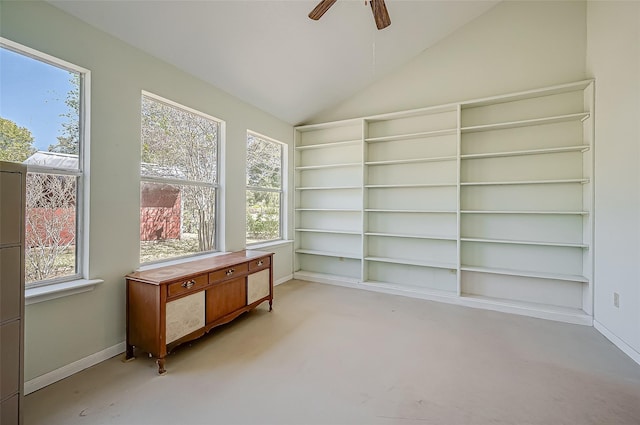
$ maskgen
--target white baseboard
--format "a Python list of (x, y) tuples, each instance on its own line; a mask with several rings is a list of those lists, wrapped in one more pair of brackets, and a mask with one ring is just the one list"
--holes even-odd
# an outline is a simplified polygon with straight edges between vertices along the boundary
[(289, 275), (283, 277), (279, 279), (274, 281), (274, 286), (276, 286), (286, 282), (292, 279), (293, 279), (293, 274), (289, 274)]
[(636, 350), (614, 334), (607, 328), (602, 324), (596, 320), (594, 320), (594, 327), (604, 336), (609, 340), (616, 346), (633, 360), (640, 365), (640, 352), (636, 351)]
[(25, 395), (29, 394), (81, 371), (124, 352), (126, 345), (124, 341), (122, 342), (69, 364), (25, 382), (24, 387), (24, 391)]

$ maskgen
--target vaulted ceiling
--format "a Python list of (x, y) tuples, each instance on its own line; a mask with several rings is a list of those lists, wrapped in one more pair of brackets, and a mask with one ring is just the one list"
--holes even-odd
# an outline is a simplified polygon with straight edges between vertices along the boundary
[(362, 0), (340, 0), (317, 22), (306, 17), (316, 4), (316, 0), (236, 0), (232, 1), (142, 0), (49, 0), (51, 4), (110, 34), (211, 84), (291, 124), (299, 124), (356, 93), (380, 78), (405, 64), (426, 49), (494, 6), (498, 1), (420, 0), (385, 0), (393, 24), (382, 31), (376, 29), (370, 7)]

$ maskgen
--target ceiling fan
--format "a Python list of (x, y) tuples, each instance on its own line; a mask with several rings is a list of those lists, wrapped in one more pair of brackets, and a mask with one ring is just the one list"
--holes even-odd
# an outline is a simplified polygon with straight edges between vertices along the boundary
[[(390, 19), (384, 0), (365, 0), (365, 5), (367, 2), (370, 4), (372, 11), (378, 30), (381, 30), (389, 26), (391, 23)], [(337, 0), (321, 0), (319, 4), (309, 13), (308, 17), (314, 20), (319, 20), (325, 13)]]

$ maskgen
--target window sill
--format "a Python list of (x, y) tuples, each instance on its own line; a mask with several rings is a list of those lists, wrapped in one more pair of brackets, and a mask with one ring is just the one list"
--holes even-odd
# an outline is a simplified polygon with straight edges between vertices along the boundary
[(25, 304), (27, 305), (34, 304), (54, 299), (91, 291), (99, 284), (105, 282), (101, 279), (79, 279), (77, 280), (30, 288), (25, 289)]
[(260, 249), (276, 247), (291, 244), (295, 241), (292, 240), (278, 240), (274, 241), (271, 241), (262, 243), (258, 243), (251, 245), (247, 245), (246, 249), (249, 250), (260, 250)]

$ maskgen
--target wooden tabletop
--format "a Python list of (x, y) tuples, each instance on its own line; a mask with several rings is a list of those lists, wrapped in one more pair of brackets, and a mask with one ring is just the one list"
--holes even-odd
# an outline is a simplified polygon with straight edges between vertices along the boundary
[(269, 252), (250, 250), (233, 252), (195, 260), (173, 265), (170, 265), (142, 271), (135, 271), (125, 276), (126, 278), (147, 283), (159, 285), (165, 284), (180, 279), (184, 279), (237, 264), (273, 254)]

